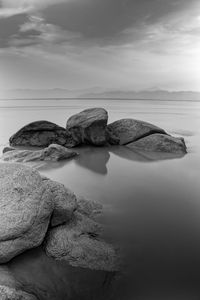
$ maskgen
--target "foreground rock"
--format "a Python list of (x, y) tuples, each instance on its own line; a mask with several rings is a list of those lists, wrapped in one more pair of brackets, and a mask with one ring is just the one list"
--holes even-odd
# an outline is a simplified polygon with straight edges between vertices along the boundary
[(66, 129), (59, 126), (53, 123), (46, 121), (36, 121), (25, 126), (12, 136), (9, 141), (11, 146), (32, 146), (45, 147), (50, 145), (51, 144), (57, 144), (65, 146), (71, 147), (75, 145), (73, 140), (71, 136), (66, 130)]
[(37, 300), (37, 298), (33, 295), (27, 293), (19, 290), (17, 290), (14, 288), (9, 287), (0, 285), (0, 299), (3, 300)]
[(101, 228), (98, 223), (97, 223), (90, 218), (83, 215), (77, 212), (71, 221), (65, 225), (53, 228), (49, 233), (46, 240), (45, 244), (45, 248), (47, 255), (60, 260), (65, 260), (73, 266), (93, 269), (97, 270), (116, 271), (118, 263), (118, 258), (115, 251), (112, 246), (106, 243), (99, 238), (99, 235)]
[(55, 144), (51, 144), (50, 146), (44, 149), (35, 151), (27, 150), (19, 150), (15, 149), (9, 150), (2, 155), (1, 160), (5, 161), (16, 162), (21, 162), (42, 161), (58, 161), (72, 158), (79, 154), (76, 153), (76, 152), (68, 150), (67, 148), (60, 145)]
[(76, 141), (77, 145), (80, 144), (90, 144), (98, 146), (104, 145), (106, 142), (106, 127), (108, 119), (108, 115), (106, 110), (102, 108), (90, 108), (92, 109), (87, 109), (69, 118), (67, 122), (67, 130), (71, 133), (74, 140)]
[(1, 163), (0, 174), (0, 263), (4, 263), (26, 250), (39, 246), (43, 241), (49, 226), (50, 220), (52, 225), (62, 224), (64, 221), (68, 221), (77, 205), (73, 195), (65, 189), (63, 185), (53, 182), (53, 181), (42, 178), (37, 171), (19, 164)]
[(122, 119), (112, 123), (107, 126), (107, 137), (108, 141), (110, 144), (119, 145), (125, 145), (129, 143), (133, 142), (144, 137), (155, 133), (159, 133), (166, 134), (166, 132), (162, 129), (156, 126), (146, 122), (133, 119)]
[(187, 151), (185, 143), (183, 138), (178, 138), (167, 135), (159, 134), (153, 134), (151, 135), (143, 138), (127, 145), (126, 146), (133, 149), (139, 149), (143, 151), (158, 152), (175, 153), (179, 154), (183, 154), (187, 153)]

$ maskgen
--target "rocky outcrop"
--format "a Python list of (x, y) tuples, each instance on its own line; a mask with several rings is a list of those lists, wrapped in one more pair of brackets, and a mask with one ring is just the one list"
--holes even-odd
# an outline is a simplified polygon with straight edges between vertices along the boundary
[(62, 226), (56, 227), (51, 230), (48, 235), (45, 244), (45, 248), (47, 255), (60, 260), (65, 260), (73, 266), (94, 269), (98, 270), (115, 271), (117, 270), (117, 266), (119, 262), (115, 251), (112, 245), (110, 245), (99, 238), (99, 234), (101, 230), (101, 228), (98, 223), (97, 223), (90, 218), (78, 212), (76, 212), (70, 222)]
[(166, 132), (162, 129), (156, 126), (146, 122), (133, 119), (122, 119), (112, 123), (107, 126), (107, 139), (110, 144), (119, 145), (125, 145), (140, 139), (144, 137), (155, 133), (159, 133), (166, 134)]
[(34, 151), (30, 150), (21, 150), (15, 149), (9, 150), (2, 155), (1, 159), (2, 161), (17, 162), (22, 162), (43, 161), (58, 161), (72, 158), (79, 154), (76, 153), (76, 152), (68, 150), (67, 148), (60, 145), (55, 144), (51, 144), (49, 147), (39, 150)]
[(42, 178), (37, 171), (19, 164), (1, 163), (0, 174), (0, 263), (4, 263), (26, 250), (39, 246), (43, 241), (51, 220), (52, 226), (60, 224), (69, 219), (76, 206), (76, 202), (73, 195), (61, 185), (49, 180)]
[(178, 138), (167, 135), (159, 134), (152, 134), (139, 140), (132, 143), (130, 143), (126, 146), (133, 149), (139, 149), (143, 151), (158, 152), (165, 152), (170, 153), (185, 154), (187, 151), (185, 143), (183, 138)]
[(37, 300), (37, 298), (35, 296), (14, 288), (0, 285), (0, 299), (3, 300)]
[(66, 129), (59, 126), (53, 123), (46, 121), (36, 121), (25, 126), (12, 136), (9, 141), (11, 146), (30, 146), (45, 147), (50, 145), (51, 144), (57, 144), (70, 147), (74, 146), (75, 144), (70, 134), (66, 130)]
[(77, 114), (70, 117), (67, 122), (67, 131), (69, 131), (73, 138), (76, 142), (78, 144), (90, 144), (98, 146), (103, 146), (106, 142), (106, 127), (108, 119), (108, 115), (106, 110), (102, 108), (90, 108), (92, 109), (87, 109)]
[(77, 199), (74, 193), (67, 189), (61, 184), (42, 176), (35, 170), (18, 163), (1, 163), (0, 174), (0, 263), (6, 263), (19, 254), (29, 249), (37, 247), (45, 241), (44, 246), (48, 255), (57, 259), (64, 259), (72, 265), (93, 269), (110, 271), (116, 269), (117, 260), (116, 253), (112, 246), (101, 240), (99, 235), (101, 226), (92, 219), (102, 207), (94, 202), (90, 202), (80, 197)]

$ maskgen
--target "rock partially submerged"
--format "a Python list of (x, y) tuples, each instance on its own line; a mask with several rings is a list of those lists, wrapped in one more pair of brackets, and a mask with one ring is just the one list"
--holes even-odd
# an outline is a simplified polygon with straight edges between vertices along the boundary
[(110, 245), (99, 238), (99, 234), (101, 230), (101, 228), (98, 223), (97, 223), (90, 218), (76, 212), (70, 222), (62, 226), (56, 227), (51, 230), (48, 235), (45, 244), (45, 248), (47, 255), (60, 260), (65, 260), (73, 266), (93, 269), (97, 270), (116, 271), (119, 262), (115, 251), (112, 245)]
[(153, 134), (134, 142), (127, 145), (126, 146), (133, 149), (139, 149), (143, 151), (156, 152), (161, 152), (172, 153), (183, 154), (187, 153), (187, 151), (185, 143), (183, 138), (178, 138), (167, 135), (159, 134)]
[(122, 119), (112, 123), (107, 126), (107, 137), (108, 141), (110, 144), (119, 145), (125, 145), (140, 139), (148, 135), (154, 134), (155, 133), (159, 133), (166, 134), (166, 132), (162, 129), (156, 126), (146, 122), (133, 119)]
[(116, 269), (117, 260), (115, 251), (113, 247), (100, 239), (99, 235), (100, 229), (100, 225), (93, 220), (94, 215), (101, 207), (100, 205), (87, 201), (82, 198), (77, 198), (74, 193), (67, 189), (61, 184), (41, 176), (37, 171), (18, 163), (1, 163), (0, 174), (0, 263), (6, 263), (19, 254), (29, 249), (37, 247), (45, 241), (46, 254), (57, 259), (64, 259), (74, 266), (78, 266), (93, 269), (110, 271)]
[(55, 144), (51, 144), (49, 147), (39, 150), (34, 151), (30, 150), (21, 150), (15, 149), (9, 150), (2, 155), (1, 160), (5, 161), (14, 162), (22, 162), (43, 161), (58, 161), (72, 158), (78, 155), (77, 153), (68, 149), (67, 148), (60, 145)]
[(20, 290), (18, 290), (14, 288), (0, 285), (0, 299), (3, 300), (37, 300), (37, 298), (33, 295), (32, 295)]
[(106, 129), (108, 118), (108, 114), (106, 110), (102, 108), (90, 108), (92, 109), (87, 109), (77, 114), (70, 117), (67, 122), (67, 129), (71, 134), (74, 140), (76, 141), (77, 145), (80, 144), (90, 144), (98, 146), (103, 146), (106, 142)]
[(51, 122), (45, 121), (36, 121), (25, 126), (12, 136), (9, 141), (11, 146), (30, 146), (45, 147), (50, 145), (51, 144), (57, 144), (65, 146), (70, 146), (68, 147), (74, 146), (74, 142), (71, 136), (67, 130)]
[[(44, 240), (50, 221), (52, 225), (63, 224), (64, 220), (67, 221), (72, 212), (76, 207), (76, 201), (72, 205), (72, 200), (69, 192), (65, 192), (64, 186), (60, 185), (59, 194), (58, 192), (58, 184), (50, 180), (49, 181), (41, 177), (37, 171), (19, 164), (1, 163), (0, 174), (0, 263), (4, 263), (26, 250), (39, 246)], [(65, 204), (65, 201), (68, 202), (68, 195), (70, 199), (69, 203)], [(63, 204), (63, 209), (61, 208)]]

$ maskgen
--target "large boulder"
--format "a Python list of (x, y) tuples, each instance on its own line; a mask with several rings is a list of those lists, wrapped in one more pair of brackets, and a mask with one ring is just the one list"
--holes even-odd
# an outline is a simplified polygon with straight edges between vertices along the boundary
[(133, 142), (144, 137), (155, 133), (159, 133), (166, 134), (166, 132), (162, 129), (156, 126), (146, 122), (133, 119), (122, 119), (112, 123), (107, 126), (107, 139), (110, 144), (119, 145), (125, 145), (129, 143)]
[(0, 168), (0, 263), (4, 263), (7, 262), (17, 255), (29, 249), (39, 246), (43, 241), (50, 223), (53, 226), (61, 224), (69, 220), (77, 205), (74, 195), (67, 191), (64, 186), (42, 177), (40, 175), (37, 171), (20, 164), (6, 163), (1, 163)]
[(51, 144), (49, 147), (39, 150), (31, 151), (33, 150), (21, 150), (10, 148), (13, 150), (7, 150), (9, 151), (5, 152), (1, 158), (1, 160), (5, 161), (14, 162), (21, 162), (42, 161), (58, 161), (72, 158), (77, 155), (77, 153), (73, 151), (68, 150), (67, 148), (60, 145), (55, 144)]
[(143, 151), (158, 152), (163, 152), (172, 153), (183, 154), (187, 153), (187, 151), (185, 143), (183, 138), (178, 138), (167, 135), (159, 134), (153, 134), (151, 135), (143, 138), (127, 145), (126, 146), (133, 149), (139, 149)]
[(97, 270), (114, 271), (118, 270), (118, 259), (115, 251), (112, 245), (110, 245), (99, 238), (99, 234), (101, 230), (100, 225), (90, 218), (78, 212), (76, 212), (70, 222), (62, 226), (56, 227), (49, 231), (46, 240), (45, 244), (45, 248), (47, 255), (59, 260), (64, 260), (73, 266), (93, 269)]
[(65, 146), (71, 147), (75, 145), (73, 140), (70, 134), (66, 130), (66, 129), (59, 126), (53, 123), (46, 121), (37, 121), (27, 125), (22, 128), (9, 139), (10, 145), (13, 146), (30, 146), (45, 147), (50, 145), (51, 144), (57, 144)]
[(20, 290), (18, 290), (14, 288), (1, 285), (0, 286), (0, 299), (3, 300), (37, 300), (37, 298), (35, 296)]
[(102, 108), (90, 108), (92, 109), (87, 109), (81, 112), (70, 117), (67, 122), (67, 131), (69, 131), (76, 142), (78, 144), (90, 144), (98, 146), (104, 145), (106, 142), (106, 127), (108, 119), (108, 114), (106, 110)]

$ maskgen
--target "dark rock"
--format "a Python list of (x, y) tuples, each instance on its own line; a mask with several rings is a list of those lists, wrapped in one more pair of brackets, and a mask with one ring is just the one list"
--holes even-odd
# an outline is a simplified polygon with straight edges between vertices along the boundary
[(186, 146), (183, 138), (178, 138), (167, 135), (159, 134), (153, 134), (134, 142), (127, 145), (126, 146), (133, 149), (140, 149), (144, 151), (158, 152), (177, 153), (183, 154), (187, 153)]
[(50, 146), (44, 149), (40, 150), (33, 151), (31, 150), (19, 150), (15, 149), (11, 151), (4, 153), (4, 154), (1, 158), (1, 160), (5, 161), (14, 162), (22, 162), (43, 161), (59, 161), (61, 160), (73, 158), (74, 156), (78, 155), (77, 153), (69, 150), (67, 148), (60, 145), (55, 144), (51, 144)]
[(57, 144), (70, 147), (73, 147), (75, 144), (70, 134), (66, 130), (66, 129), (59, 126), (53, 123), (46, 121), (36, 121), (25, 126), (12, 136), (9, 140), (11, 146), (30, 146), (45, 147), (50, 145), (51, 144)]
[(102, 108), (90, 108), (92, 109), (87, 109), (77, 114), (70, 117), (67, 122), (67, 129), (71, 134), (73, 138), (73, 140), (75, 140), (77, 144), (90, 144), (98, 146), (104, 145), (106, 142), (106, 127), (108, 119), (108, 115), (106, 110)]
[(110, 144), (119, 145), (125, 145), (129, 143), (133, 142), (144, 137), (155, 133), (159, 133), (166, 134), (166, 132), (162, 129), (156, 126), (146, 122), (132, 119), (122, 119), (112, 123), (107, 126), (107, 139)]

